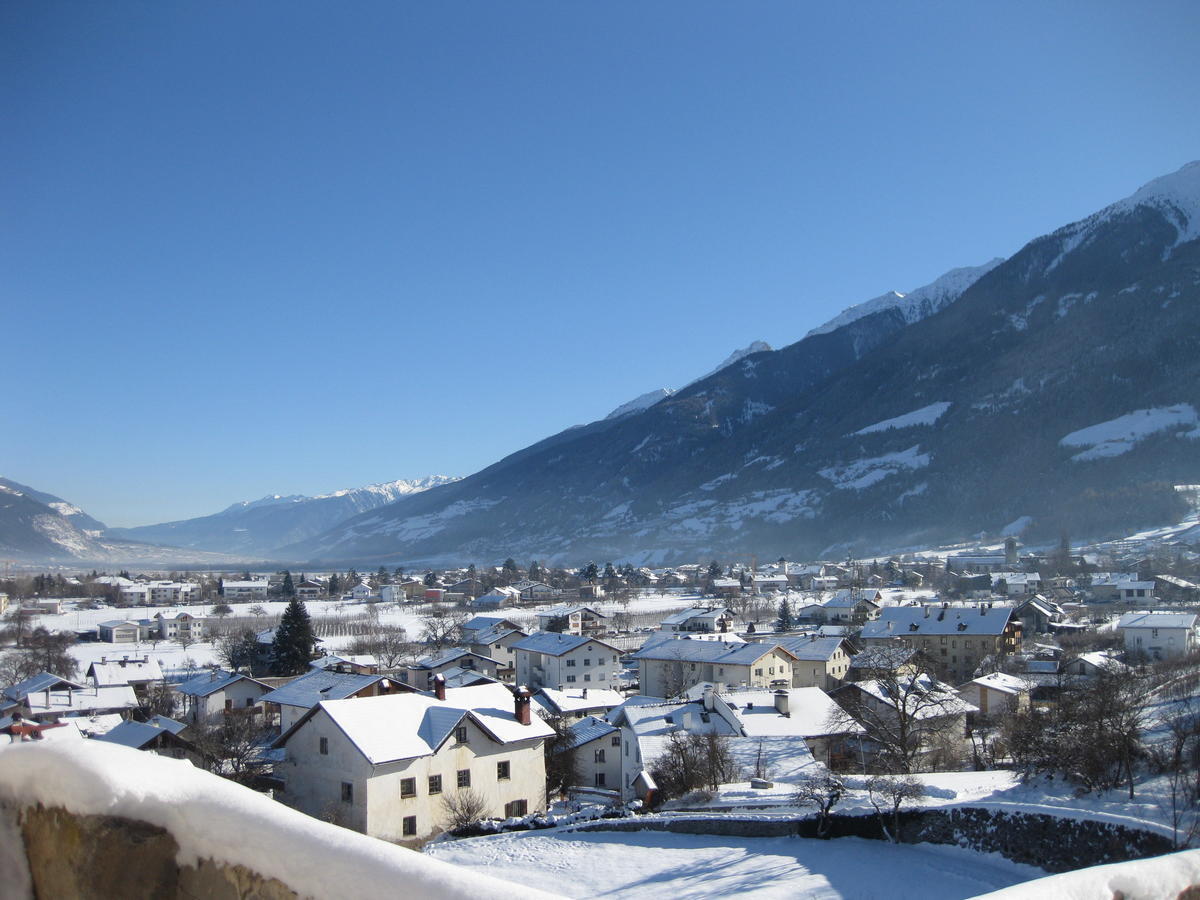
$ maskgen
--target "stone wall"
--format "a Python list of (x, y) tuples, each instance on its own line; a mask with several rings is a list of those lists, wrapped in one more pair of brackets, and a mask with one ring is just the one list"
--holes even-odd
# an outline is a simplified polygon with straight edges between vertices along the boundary
[[(1158, 834), (1101, 821), (1060, 818), (1041, 814), (1008, 812), (974, 807), (903, 811), (900, 816), (900, 838), (905, 843), (951, 844), (982, 852), (997, 852), (1014, 861), (1037, 866), (1051, 873), (1160, 855), (1174, 850), (1169, 839)], [(790, 835), (817, 838), (815, 817), (764, 817), (718, 815), (683, 818), (666, 816), (600, 822), (579, 826), (578, 830), (648, 830), (741, 837), (776, 837)], [(886, 840), (876, 816), (834, 814), (830, 818), (829, 838), (852, 837)]]
[(213, 900), (296, 900), (299, 895), (277, 880), (265, 877), (242, 866), (201, 860), (195, 865), (180, 865), (176, 860), (179, 847), (172, 834), (156, 826), (122, 817), (73, 814), (63, 809), (32, 806), (16, 812), (16, 822), (28, 867), (27, 885), (34, 897), (61, 900), (106, 900), (117, 897), (135, 900), (209, 898)]

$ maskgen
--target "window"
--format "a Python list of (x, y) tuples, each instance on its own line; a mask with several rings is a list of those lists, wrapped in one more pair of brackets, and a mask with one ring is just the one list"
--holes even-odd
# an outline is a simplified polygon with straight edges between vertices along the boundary
[(566, 675), (566, 681), (570, 683), (574, 683), (577, 679), (575, 675)]
[(585, 682), (589, 682), (592, 680), (591, 675), (591, 673), (585, 673), (584, 676), (584, 680)]
[(586, 667), (591, 665), (591, 661), (590, 657), (585, 657), (583, 660), (583, 665)]
[(576, 667), (576, 659), (566, 659), (566, 667)]
[(497, 780), (506, 780), (510, 779), (510, 761), (501, 761), (497, 763)]
[(515, 800), (505, 804), (505, 817), (508, 818), (525, 816), (527, 813), (527, 802), (524, 798), (519, 800)]
[(232, 710), (233, 706), (233, 701), (230, 697), (225, 700), (225, 710)]
[(761, 668), (755, 668), (754, 672), (756, 676), (762, 676), (763, 674), (763, 669)]
[(466, 726), (458, 726), (455, 730), (455, 739), (456, 743), (461, 744), (467, 743), (468, 738)]
[(403, 798), (416, 797), (416, 778), (403, 778), (400, 782), (400, 796)]
[(594, 762), (599, 763), (605, 763), (605, 750), (602, 748), (594, 750)]
[(417, 832), (417, 816), (409, 816), (402, 819), (402, 834), (405, 836), (415, 836)]
[(245, 707), (252, 707), (254, 704), (254, 699), (249, 697), (245, 698)]
[(602, 772), (598, 772), (595, 776), (595, 786), (600, 787), (604, 787), (606, 779), (606, 774)]
[(319, 753), (322, 755), (328, 755), (328, 737), (320, 737), (319, 742)]
[(718, 667), (718, 675), (724, 675), (723, 667)]
[(343, 782), (341, 784), (341, 799), (343, 803), (353, 803), (353, 783)]
[(431, 775), (428, 779), (428, 793), (432, 795), (439, 794), (442, 792), (442, 775)]
[(457, 771), (457, 788), (469, 788), (471, 784), (471, 774), (469, 769), (466, 769)]
[(614, 735), (611, 739), (611, 746), (616, 747), (620, 747), (621, 742), (619, 733), (618, 735)]

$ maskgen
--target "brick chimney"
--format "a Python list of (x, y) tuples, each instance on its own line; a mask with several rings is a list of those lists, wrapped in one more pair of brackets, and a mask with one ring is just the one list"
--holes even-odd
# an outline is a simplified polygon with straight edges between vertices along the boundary
[(433, 679), (433, 686), (436, 699), (442, 701), (446, 701), (446, 681), (444, 675), (437, 673)]
[(531, 694), (529, 690), (526, 686), (522, 685), (516, 691), (514, 697), (514, 712), (516, 720), (522, 725), (527, 726), (531, 725), (531, 710), (530, 706), (531, 698)]

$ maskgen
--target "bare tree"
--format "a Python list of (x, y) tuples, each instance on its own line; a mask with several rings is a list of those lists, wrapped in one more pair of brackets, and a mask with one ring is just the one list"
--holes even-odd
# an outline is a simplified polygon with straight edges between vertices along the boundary
[(1179, 849), (1188, 848), (1200, 833), (1200, 709), (1195, 698), (1190, 696), (1176, 700), (1166, 723), (1167, 737), (1149, 749), (1149, 756), (1154, 770), (1165, 776), (1165, 793), (1158, 803), (1172, 827), (1174, 848)]
[[(901, 809), (906, 805), (910, 806), (925, 796), (926, 790), (925, 785), (913, 775), (893, 776), (877, 775), (868, 780), (867, 785), (870, 801), (876, 812), (881, 828), (888, 840), (898, 844), (900, 836), (899, 822)], [(891, 817), (891, 829), (888, 829), (887, 815)]]
[(228, 715), (218, 724), (199, 728), (193, 734), (192, 743), (203, 758), (206, 769), (244, 785), (249, 785), (272, 764), (265, 754), (274, 736), (274, 731), (257, 716), (241, 712)]
[(547, 794), (565, 791), (579, 783), (579, 768), (577, 754), (572, 744), (569, 729), (571, 722), (562, 716), (542, 715), (543, 720), (553, 729), (554, 735), (546, 740), (544, 746)]
[(436, 650), (455, 644), (461, 638), (461, 627), (467, 619), (467, 614), (456, 610), (435, 606), (419, 618), (422, 624), (421, 639)]
[(160, 715), (171, 719), (176, 713), (177, 698), (175, 693), (165, 681), (160, 680), (149, 685), (140, 699), (139, 709), (146, 718)]
[(414, 658), (418, 655), (418, 646), (407, 639), (407, 632), (402, 628), (381, 626), (374, 633), (357, 638), (349, 644), (348, 650), (351, 654), (372, 655), (383, 669), (393, 669), (399, 666), (401, 662)]
[(845, 787), (842, 781), (830, 772), (822, 775), (807, 778), (798, 785), (793, 797), (793, 802), (800, 807), (812, 807), (817, 810), (818, 818), (817, 837), (828, 838), (831, 811), (842, 798), (845, 792)]
[(442, 795), (443, 817), (443, 825), (449, 831), (455, 831), (468, 827), (483, 818), (487, 811), (487, 801), (482, 793), (468, 788), (446, 793)]
[(212, 606), (211, 615), (221, 618), (231, 615), (233, 611), (232, 607), (223, 602)]
[(254, 632), (245, 629), (240, 631), (231, 631), (221, 635), (215, 641), (216, 654), (219, 660), (231, 670), (236, 672), (243, 668), (251, 668), (257, 656), (258, 646)]
[(827, 725), (833, 733), (854, 730), (855, 723), (862, 727), (866, 737), (879, 748), (878, 761), (886, 771), (906, 774), (916, 770), (919, 760), (933, 749), (955, 744), (965, 736), (965, 712), (969, 709), (952, 687), (936, 680), (926, 664), (918, 662), (918, 673), (889, 671), (881, 672), (877, 679), (840, 688), (833, 697), (840, 706), (831, 715)]
[(731, 752), (727, 736), (712, 733), (700, 734), (675, 731), (670, 734), (665, 748), (653, 764), (651, 774), (664, 797), (679, 797), (696, 790), (715, 791), (721, 784), (734, 781), (740, 776), (740, 770)]

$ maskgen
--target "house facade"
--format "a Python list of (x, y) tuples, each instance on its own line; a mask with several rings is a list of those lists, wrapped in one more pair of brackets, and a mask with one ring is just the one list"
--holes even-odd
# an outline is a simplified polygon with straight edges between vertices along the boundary
[(1171, 659), (1187, 655), (1196, 650), (1196, 632), (1197, 615), (1189, 613), (1149, 612), (1136, 612), (1123, 615), (1118, 622), (1118, 630), (1123, 636), (1126, 652), (1137, 658), (1155, 660)]
[(528, 692), (514, 694), (501, 684), (440, 690), (436, 695), (408, 694), (322, 702), (279, 738), (275, 746), (285, 751), (284, 787), (277, 797), (289, 806), (384, 840), (415, 841), (431, 838), (449, 823), (445, 798), (468, 790), (482, 799), (485, 817), (521, 816), (545, 809), (544, 740), (554, 732), (531, 712)]
[(777, 643), (727, 643), (720, 641), (678, 639), (659, 642), (632, 655), (639, 665), (641, 693), (648, 696), (668, 698), (678, 696), (694, 685), (704, 682), (720, 683), (735, 686), (770, 688), (791, 687), (795, 658)]
[(884, 645), (895, 642), (922, 651), (944, 677), (955, 683), (962, 683), (973, 677), (981, 662), (988, 657), (996, 658), (1015, 652), (1020, 643), (1021, 625), (1012, 608), (984, 603), (977, 606), (951, 607), (947, 604), (882, 609), (879, 619), (865, 624), (859, 638), (866, 647)]
[(516, 662), (516, 683), (535, 689), (544, 687), (557, 688), (593, 687), (600, 688), (616, 687), (620, 652), (614, 647), (596, 638), (547, 632), (536, 632), (512, 645)]

